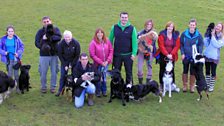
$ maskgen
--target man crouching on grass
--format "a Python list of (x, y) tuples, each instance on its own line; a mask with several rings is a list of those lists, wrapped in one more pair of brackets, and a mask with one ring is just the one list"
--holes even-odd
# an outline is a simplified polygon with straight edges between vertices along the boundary
[(88, 96), (88, 104), (89, 106), (93, 106), (94, 105), (93, 101), (93, 97), (96, 89), (94, 84), (98, 82), (100, 79), (100, 77), (96, 70), (95, 70), (93, 66), (88, 60), (88, 56), (86, 53), (82, 53), (79, 60), (80, 60), (77, 64), (73, 70), (73, 75), (75, 84), (74, 87), (74, 104), (76, 108), (80, 108), (84, 105), (85, 95), (87, 92)]

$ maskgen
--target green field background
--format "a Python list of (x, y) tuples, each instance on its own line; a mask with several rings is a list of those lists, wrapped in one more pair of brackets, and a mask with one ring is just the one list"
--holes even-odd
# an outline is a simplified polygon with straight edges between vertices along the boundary
[[(1, 0), (0, 15), (0, 36), (4, 36), (7, 25), (11, 24), (15, 26), (16, 34), (21, 38), (25, 45), (25, 51), (22, 60), (23, 64), (31, 64), (32, 67), (30, 72), (32, 89), (23, 95), (13, 93), (10, 98), (0, 105), (0, 126), (137, 126), (135, 125), (144, 126), (224, 126), (224, 89), (223, 82), (224, 52), (221, 48), (221, 59), (217, 69), (217, 79), (214, 92), (210, 94), (210, 99), (203, 98), (200, 102), (196, 101), (198, 96), (197, 93), (192, 94), (188, 93), (174, 93), (172, 98), (165, 97), (162, 103), (158, 103), (158, 98), (150, 94), (141, 102), (130, 102), (124, 108), (121, 104), (121, 101), (116, 99), (111, 103), (107, 103), (109, 97), (103, 98), (94, 98), (95, 104), (92, 108), (86, 105), (81, 109), (75, 109), (73, 103), (66, 100), (66, 96), (56, 97), (49, 92), (46, 94), (40, 94), (40, 80), (38, 71), (39, 51), (34, 45), (35, 35), (38, 29), (42, 27), (41, 22), (41, 18), (46, 15), (50, 16), (54, 24), (59, 27), (62, 33), (66, 30), (72, 31), (73, 37), (80, 41), (82, 52), (88, 52), (88, 47), (96, 28), (101, 27), (105, 30), (107, 36), (109, 36), (110, 29), (112, 25), (118, 22), (120, 11), (127, 11), (129, 14), (129, 19), (139, 32), (142, 28), (146, 19), (153, 19), (157, 33), (164, 29), (165, 25), (169, 20), (175, 23), (176, 29), (182, 32), (188, 27), (188, 21), (192, 18), (196, 18), (198, 23), (197, 26), (203, 36), (207, 26), (211, 22), (224, 22), (224, 1), (222, 0), (138, 0), (47, 0)], [(176, 80), (178, 87), (182, 88), (181, 73), (182, 75), (182, 66), (180, 58), (175, 66)], [(159, 65), (153, 64), (153, 79), (158, 81)], [(136, 57), (133, 69), (134, 82), (137, 83), (137, 71), (136, 67), (137, 59)], [(0, 62), (0, 70), (5, 71), (5, 65)], [(109, 90), (109, 83), (107, 83), (108, 88)]]

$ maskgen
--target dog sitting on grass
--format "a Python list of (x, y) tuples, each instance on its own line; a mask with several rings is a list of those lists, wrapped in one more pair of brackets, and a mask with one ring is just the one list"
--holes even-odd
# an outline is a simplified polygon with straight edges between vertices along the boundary
[(16, 85), (17, 85), (15, 80), (14, 80), (5, 73), (6, 72), (0, 71), (0, 104), (2, 104), (5, 99), (8, 98), (14, 87), (16, 87)]
[(111, 76), (111, 80), (110, 87), (111, 91), (110, 94), (110, 98), (108, 102), (111, 103), (112, 101), (112, 99), (117, 98), (121, 99), (122, 100), (122, 104), (123, 106), (127, 105), (125, 103), (125, 98), (127, 102), (128, 101), (127, 97), (125, 95), (125, 84), (120, 72), (118, 69), (114, 69), (112, 70), (108, 70), (107, 74), (110, 76)]
[(29, 83), (30, 78), (29, 71), (31, 67), (30, 65), (22, 65), (20, 68), (21, 73), (20, 71), (19, 82), (19, 88), (22, 94), (24, 94), (24, 90), (26, 89), (28, 93), (30, 86), (30, 81)]

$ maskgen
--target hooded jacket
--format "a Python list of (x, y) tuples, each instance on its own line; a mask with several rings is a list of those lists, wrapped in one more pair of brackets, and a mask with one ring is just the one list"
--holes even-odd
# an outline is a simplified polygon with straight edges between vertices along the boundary
[[(7, 55), (4, 54), (7, 52), (6, 45), (7, 35), (6, 35), (4, 36), (0, 39), (0, 47), (1, 61), (6, 64), (7, 64), (8, 60), (7, 62)], [(21, 39), (16, 35), (14, 35), (15, 43), (15, 53), (17, 53), (20, 60), (22, 57), (22, 55), (24, 51), (24, 45)], [(17, 61), (17, 58), (15, 58), (15, 61)]]

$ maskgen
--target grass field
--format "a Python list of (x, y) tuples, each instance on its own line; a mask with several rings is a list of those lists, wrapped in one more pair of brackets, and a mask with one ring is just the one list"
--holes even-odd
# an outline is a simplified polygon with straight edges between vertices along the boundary
[[(6, 0), (1, 2), (0, 13), (0, 35), (4, 36), (6, 26), (10, 24), (14, 25), (16, 29), (16, 33), (23, 41), (25, 45), (25, 50), (23, 58), (23, 63), (32, 65), (31, 72), (31, 83), (32, 89), (23, 95), (19, 95), (15, 93), (0, 106), (0, 126), (90, 126), (118, 126), (122, 125), (129, 126), (135, 125), (148, 126), (146, 125), (155, 126), (224, 126), (224, 94), (223, 77), (224, 59), (224, 51), (221, 52), (221, 60), (217, 70), (217, 79), (214, 92), (210, 94), (210, 100), (204, 99), (198, 103), (196, 100), (198, 96), (196, 93), (192, 94), (188, 93), (174, 93), (172, 98), (165, 97), (163, 103), (159, 104), (157, 98), (152, 95), (147, 96), (144, 101), (139, 103), (135, 102), (128, 103), (126, 107), (123, 107), (120, 100), (114, 100), (111, 104), (107, 103), (109, 98), (95, 98), (95, 106), (89, 107), (85, 104), (84, 108), (78, 110), (74, 108), (73, 103), (68, 102), (64, 96), (58, 98), (49, 93), (42, 95), (39, 90), (40, 86), (40, 80), (38, 71), (39, 51), (34, 44), (34, 40), (36, 32), (41, 26), (41, 18), (48, 14), (52, 19), (54, 24), (58, 26), (62, 32), (67, 29), (72, 31), (73, 35), (81, 44), (82, 52), (87, 52), (89, 43), (92, 38), (97, 27), (103, 27), (108, 37), (111, 26), (118, 22), (120, 11), (125, 11), (129, 12), (129, 19), (138, 31), (142, 29), (145, 20), (149, 18), (153, 19), (155, 23), (155, 27), (158, 32), (164, 28), (166, 23), (170, 20), (174, 21), (177, 30), (181, 32), (188, 27), (188, 21), (192, 18), (197, 18), (199, 31), (204, 34), (207, 25), (211, 22), (216, 23), (220, 21), (224, 22), (224, 15), (223, 0), (187, 0), (180, 0), (176, 1), (170, 0), (166, 0), (162, 1), (158, 0), (100, 0), (51, 0), (47, 1), (43, 0)], [(179, 59), (175, 66), (176, 78), (176, 82), (179, 87), (182, 87), (181, 79), (182, 67), (181, 61)], [(153, 79), (158, 80), (159, 65), (153, 65)], [(134, 81), (137, 82), (136, 71), (137, 73), (136, 65), (134, 65)], [(0, 62), (0, 70), (5, 70), (5, 65)]]

